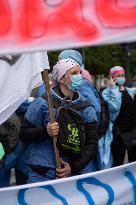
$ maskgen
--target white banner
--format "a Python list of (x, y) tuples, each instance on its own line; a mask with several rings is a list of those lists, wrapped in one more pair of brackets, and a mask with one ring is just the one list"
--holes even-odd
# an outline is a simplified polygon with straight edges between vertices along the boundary
[(41, 71), (45, 69), (49, 69), (49, 66), (47, 52), (37, 52), (35, 53), (26, 54), (18, 55), (14, 55), (16, 56), (10, 55), (0, 56), (0, 124), (6, 120), (18, 107), (21, 103), (25, 101), (30, 95), (32, 89), (42, 83), (41, 75)]
[(0, 53), (8, 53), (30, 51), (38, 50), (42, 49), (49, 50), (62, 49), (68, 47), (74, 47), (115, 43), (124, 42), (136, 41), (136, 0), (63, 0), (0, 0)]
[(0, 204), (3, 205), (79, 205), (77, 204), (84, 205), (136, 205), (136, 163), (129, 164), (114, 168), (92, 173), (68, 178), (59, 180), (55, 180), (47, 182), (37, 183), (7, 188), (0, 188)]

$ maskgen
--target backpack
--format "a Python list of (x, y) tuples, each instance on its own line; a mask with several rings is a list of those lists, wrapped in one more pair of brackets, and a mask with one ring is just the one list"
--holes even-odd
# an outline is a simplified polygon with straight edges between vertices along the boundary
[(75, 105), (71, 105), (68, 107), (61, 105), (59, 107), (57, 111), (57, 116), (56, 120), (59, 124), (59, 132), (57, 136), (57, 146), (60, 152), (64, 154), (67, 154), (73, 156), (77, 156), (77, 157), (82, 155), (82, 153), (85, 143), (86, 138), (85, 133), (85, 124), (84, 120), (77, 111), (79, 109), (84, 108), (91, 105), (88, 101), (83, 101), (85, 102)]
[(105, 135), (107, 130), (109, 126), (109, 119), (110, 121), (109, 113), (109, 109), (108, 104), (104, 99), (101, 93), (99, 93), (100, 101), (101, 105), (101, 109), (100, 120), (98, 128), (98, 135), (99, 139), (104, 135)]

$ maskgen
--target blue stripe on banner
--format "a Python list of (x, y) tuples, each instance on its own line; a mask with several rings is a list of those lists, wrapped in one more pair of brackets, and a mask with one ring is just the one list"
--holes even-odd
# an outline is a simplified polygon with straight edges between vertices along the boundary
[(89, 178), (87, 178), (78, 180), (77, 183), (77, 189), (82, 192), (85, 196), (89, 204), (90, 205), (95, 205), (95, 203), (92, 198), (89, 192), (84, 189), (83, 184), (86, 183), (92, 184), (98, 186), (99, 186), (105, 189), (107, 192), (109, 196), (109, 198), (106, 204), (104, 205), (111, 205), (114, 200), (114, 193), (112, 189), (109, 185), (103, 183), (97, 179), (93, 177)]
[[(39, 187), (47, 190), (48, 190), (52, 195), (53, 196), (58, 199), (62, 202), (62, 205), (68, 205), (68, 203), (65, 198), (58, 194), (52, 186), (49, 185), (45, 186)], [(30, 205), (26, 202), (25, 198), (25, 194), (26, 192), (29, 188), (28, 189), (24, 189), (19, 191), (18, 196), (18, 201), (20, 205)]]

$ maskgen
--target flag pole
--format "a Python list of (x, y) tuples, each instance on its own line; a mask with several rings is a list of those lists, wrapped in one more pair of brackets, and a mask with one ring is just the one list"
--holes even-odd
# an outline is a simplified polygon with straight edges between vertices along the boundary
[[(48, 104), (48, 108), (50, 120), (50, 123), (54, 123), (55, 121), (53, 110), (53, 105), (52, 101), (51, 90), (49, 82), (49, 78), (48, 71), (46, 68), (43, 72), (43, 80), (45, 85), (47, 97)], [(59, 153), (58, 149), (56, 145), (57, 140), (57, 136), (55, 137), (53, 137), (53, 145), (55, 158), (56, 166), (59, 169), (61, 169), (61, 166)]]

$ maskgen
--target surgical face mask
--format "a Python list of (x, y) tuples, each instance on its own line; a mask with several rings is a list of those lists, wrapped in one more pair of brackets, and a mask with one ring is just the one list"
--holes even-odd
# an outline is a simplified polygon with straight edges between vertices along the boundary
[(73, 75), (71, 78), (71, 81), (69, 85), (68, 86), (69, 89), (73, 91), (75, 91), (79, 89), (83, 81), (83, 78), (81, 74), (77, 75)]
[(125, 84), (125, 78), (119, 77), (117, 77), (116, 80), (117, 85), (120, 86)]

